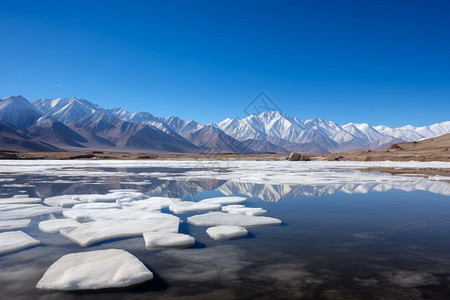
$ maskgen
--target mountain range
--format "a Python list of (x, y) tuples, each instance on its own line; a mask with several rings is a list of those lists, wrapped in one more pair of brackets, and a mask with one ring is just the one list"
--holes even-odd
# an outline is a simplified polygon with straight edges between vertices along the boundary
[(11, 96), (0, 100), (0, 149), (24, 151), (102, 151), (125, 152), (182, 153), (287, 153), (291, 152), (316, 153), (348, 152), (362, 150), (381, 150), (395, 143), (415, 141), (438, 136), (450, 133), (450, 121), (419, 127), (409, 125), (395, 128), (382, 125), (372, 126), (366, 123), (350, 123), (343, 125), (317, 118), (308, 120), (303, 120), (275, 111), (268, 111), (239, 119), (228, 118), (217, 124), (204, 124), (193, 121), (187, 121), (177, 117), (156, 117), (147, 112), (131, 113), (120, 108), (106, 109), (86, 100), (74, 98), (38, 99), (30, 102), (21, 96)]

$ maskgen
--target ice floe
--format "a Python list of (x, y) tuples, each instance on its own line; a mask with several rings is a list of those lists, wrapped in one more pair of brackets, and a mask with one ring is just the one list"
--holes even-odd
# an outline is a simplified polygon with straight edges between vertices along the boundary
[(81, 202), (81, 201), (72, 199), (77, 195), (60, 195), (62, 196), (57, 196), (45, 198), (43, 203), (49, 206), (56, 207), (69, 208), (76, 204), (82, 203)]
[(77, 195), (72, 198), (83, 202), (115, 202), (116, 200), (127, 199), (132, 200), (130, 201), (144, 199), (145, 195), (142, 193), (138, 192), (122, 191), (117, 191), (119, 192), (114, 192), (106, 194), (89, 194)]
[(101, 203), (85, 203), (77, 204), (72, 207), (72, 209), (103, 209), (116, 208), (120, 208), (120, 205), (116, 203), (105, 203), (99, 202)]
[(40, 242), (28, 235), (22, 231), (10, 231), (8, 232), (0, 233), (0, 254), (4, 254), (17, 251), (34, 246), (40, 244)]
[(89, 222), (80, 224), (78, 227), (69, 229), (61, 229), (60, 233), (64, 236), (77, 243), (82, 246), (87, 246), (94, 243), (111, 239), (129, 237), (139, 236), (148, 231), (178, 232), (179, 224), (178, 218), (176, 219), (163, 219), (141, 220), (124, 220), (119, 222), (115, 220), (106, 220)]
[(40, 203), (43, 201), (39, 198), (30, 198), (26, 195), (16, 195), (16, 196), (8, 198), (0, 198), (0, 204), (35, 204)]
[(213, 239), (215, 240), (230, 239), (239, 238), (247, 236), (248, 233), (246, 229), (240, 226), (226, 225), (221, 225), (217, 226), (211, 227), (206, 230), (207, 234)]
[(64, 211), (63, 214), (65, 217), (73, 219), (78, 221), (93, 220), (150, 220), (148, 219), (157, 220), (163, 220), (167, 219), (172, 220), (179, 222), (179, 218), (173, 215), (159, 212), (152, 212), (135, 210), (127, 209), (121, 209), (110, 208), (106, 209), (72, 209)]
[(258, 216), (262, 216), (266, 214), (267, 212), (268, 211), (258, 207), (259, 208), (251, 207), (246, 207), (243, 205), (230, 205), (222, 207), (222, 211), (230, 213), (245, 215)]
[(145, 241), (145, 245), (147, 249), (153, 250), (175, 248), (184, 248), (193, 246), (196, 240), (191, 236), (186, 234), (171, 232), (144, 232), (143, 235)]
[(15, 229), (24, 228), (28, 226), (31, 220), (32, 219), (17, 219), (19, 220), (14, 220), (0, 221), (0, 230), (10, 230)]
[[(201, 161), (200, 166), (206, 168), (211, 165), (215, 166), (208, 171), (202, 170), (191, 170), (199, 167), (199, 161), (143, 161), (139, 160), (133, 161), (52, 161), (3, 161), (0, 175), (7, 176), (11, 174), (38, 174), (42, 176), (87, 176), (100, 178), (107, 176), (113, 176), (117, 178), (133, 175), (139, 176), (142, 172), (105, 171), (99, 172), (98, 168), (106, 167), (111, 168), (135, 167), (142, 168), (154, 168), (163, 167), (169, 170), (163, 174), (148, 172), (146, 178), (155, 176), (162, 180), (168, 180), (187, 181), (208, 179), (221, 180), (227, 180), (231, 182), (250, 183), (316, 186), (334, 184), (344, 185), (348, 184), (357, 185), (368, 183), (375, 183), (384, 185), (388, 188), (405, 188), (415, 189), (417, 177), (405, 176), (393, 176), (389, 174), (357, 171), (359, 169), (379, 167), (392, 168), (450, 168), (450, 162), (368, 162), (320, 161), (300, 162), (278, 161)], [(417, 189), (450, 195), (450, 189), (448, 183), (418, 178), (422, 181)], [(114, 202), (111, 195), (98, 198), (96, 194), (95, 199), (88, 197), (83, 200), (89, 201), (107, 201)], [(134, 193), (134, 191), (124, 191), (118, 190), (111, 193), (121, 193), (125, 192)], [(179, 172), (179, 169), (187, 169), (183, 172)], [(172, 173), (169, 168), (175, 169)]]
[(194, 202), (190, 201), (181, 201), (176, 204), (171, 205), (169, 206), (169, 210), (176, 214), (195, 212), (216, 211), (221, 209), (221, 204), (211, 203)]
[(49, 207), (39, 204), (0, 204), (0, 220), (22, 219), (41, 215), (53, 213), (57, 213), (63, 211), (59, 208), (55, 207)]
[(36, 285), (38, 289), (59, 290), (81, 290), (113, 288), (125, 287), (138, 284), (152, 279), (154, 274), (145, 267), (145, 265), (134, 256), (124, 250), (116, 249), (108, 249), (106, 250), (101, 250), (69, 254), (62, 257), (51, 265)]
[(258, 216), (253, 216), (233, 214), (220, 212), (212, 212), (193, 216), (187, 218), (188, 222), (196, 226), (205, 226), (228, 225), (233, 225), (245, 227), (249, 227), (267, 225), (276, 225), (281, 224), (281, 220), (274, 218), (270, 217)]
[(117, 200), (120, 205), (124, 208), (129, 208), (135, 210), (159, 210), (163, 208), (169, 207), (170, 205), (178, 203), (180, 200), (180, 198), (158, 197), (151, 197), (141, 200), (133, 201), (129, 201)]
[(78, 227), (81, 224), (76, 221), (72, 219), (52, 219), (44, 221), (43, 221), (39, 223), (39, 229), (44, 232), (51, 233), (56, 233), (63, 229)]
[(239, 204), (243, 203), (248, 199), (244, 197), (234, 196), (226, 196), (222, 197), (216, 197), (204, 199), (198, 202), (201, 203), (217, 204), (226, 205)]

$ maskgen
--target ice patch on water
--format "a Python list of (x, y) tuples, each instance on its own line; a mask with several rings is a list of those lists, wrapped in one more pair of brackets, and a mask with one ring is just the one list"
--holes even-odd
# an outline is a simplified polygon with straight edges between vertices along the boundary
[(0, 204), (0, 220), (4, 220), (19, 219), (28, 218), (41, 215), (61, 212), (61, 208), (52, 207), (48, 207), (43, 205), (37, 204)]
[(43, 201), (39, 198), (30, 198), (26, 195), (18, 195), (8, 198), (0, 198), (0, 204), (35, 204), (40, 203)]
[(131, 200), (131, 201), (143, 199), (146, 197), (143, 193), (137, 192), (122, 191), (120, 192), (114, 192), (103, 195), (101, 194), (86, 194), (73, 196), (73, 199), (78, 200), (84, 202), (115, 202), (116, 200), (127, 199)]
[(230, 239), (239, 238), (247, 236), (248, 233), (246, 229), (240, 226), (221, 225), (219, 226), (211, 227), (206, 230), (206, 232), (212, 239), (217, 240)]
[(51, 233), (56, 233), (60, 231), (61, 229), (65, 229), (77, 227), (81, 224), (76, 221), (71, 219), (53, 219), (49, 220), (43, 221), (39, 223), (39, 229), (44, 232)]
[(243, 203), (248, 199), (244, 197), (234, 196), (225, 196), (223, 197), (216, 197), (204, 199), (198, 202), (200, 203), (204, 203), (217, 204), (226, 205), (239, 204)]
[(77, 195), (63, 195), (59, 196), (49, 197), (45, 199), (44, 200), (44, 204), (48, 205), (49, 206), (56, 207), (69, 208), (76, 204), (81, 203), (79, 200), (75, 200), (72, 198), (76, 196)]
[(268, 211), (261, 208), (247, 207), (246, 207), (242, 205), (230, 205), (222, 207), (222, 211), (230, 213), (245, 215), (256, 216), (262, 216), (266, 214), (267, 212)]
[(118, 209), (112, 208), (100, 209), (73, 209), (64, 211), (63, 214), (65, 217), (73, 219), (78, 221), (95, 220), (147, 220), (151, 219), (156, 220), (163, 220), (167, 219), (172, 220), (179, 222), (179, 218), (171, 214), (156, 212), (141, 211), (128, 209)]
[(106, 220), (83, 223), (77, 227), (72, 229), (60, 229), (61, 234), (82, 246), (87, 246), (94, 243), (111, 239), (129, 237), (139, 236), (148, 231), (178, 232), (179, 224), (179, 220), (167, 219), (154, 219), (150, 220), (124, 220), (119, 222), (115, 220)]
[(171, 211), (176, 214), (180, 214), (194, 212), (216, 211), (221, 209), (221, 205), (219, 204), (210, 203), (206, 203), (187, 201), (181, 201), (176, 204), (170, 205), (169, 207), (170, 211)]
[(0, 230), (10, 230), (15, 229), (24, 228), (28, 226), (31, 220), (32, 219), (17, 219), (19, 220), (14, 220), (0, 221)]
[(229, 225), (235, 225), (245, 227), (249, 227), (267, 225), (276, 225), (281, 224), (281, 220), (272, 217), (254, 216), (242, 215), (225, 213), (221, 212), (211, 212), (209, 213), (192, 216), (187, 218), (188, 222), (196, 226), (206, 226)]
[(123, 202), (122, 200), (118, 200), (118, 204), (119, 202), (123, 209), (124, 208), (133, 210), (154, 212), (159, 211), (163, 208), (167, 208), (172, 204), (177, 204), (180, 200), (180, 198), (157, 197), (150, 197), (143, 200), (131, 201)]
[(177, 248), (184, 248), (193, 246), (196, 240), (192, 236), (185, 234), (170, 232), (144, 232), (143, 235), (145, 241), (145, 245), (147, 249), (152, 250), (162, 249)]
[(444, 181), (450, 181), (450, 177), (448, 176), (443, 176), (435, 175), (437, 176), (432, 176), (428, 177), (429, 180)]
[(83, 290), (126, 287), (153, 279), (153, 273), (147, 269), (144, 264), (131, 254), (124, 250), (114, 249), (102, 250), (79, 253), (73, 253), (64, 256), (51, 265), (37, 284), (36, 287), (40, 289), (61, 290)]
[(112, 193), (119, 192), (117, 193), (126, 192), (138, 192), (138, 190), (136, 189), (112, 189), (108, 191), (108, 193)]
[(99, 202), (101, 203), (85, 203), (77, 204), (72, 207), (72, 209), (103, 209), (116, 208), (120, 208), (120, 205), (116, 203), (105, 203)]
[(40, 244), (40, 242), (28, 235), (22, 231), (12, 231), (8, 232), (0, 233), (0, 254), (3, 254), (17, 251), (34, 246)]

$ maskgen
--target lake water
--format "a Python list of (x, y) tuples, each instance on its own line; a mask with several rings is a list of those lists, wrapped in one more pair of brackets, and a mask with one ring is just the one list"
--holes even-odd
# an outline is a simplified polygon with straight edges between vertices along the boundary
[[(20, 229), (41, 242), (39, 246), (0, 256), (0, 289), (1, 299), (261, 299), (450, 299), (450, 184), (443, 181), (412, 176), (394, 176), (378, 173), (369, 173), (355, 169), (375, 166), (406, 167), (450, 167), (449, 163), (367, 163), (283, 162), (109, 161), (2, 161), (0, 165), (0, 198), (22, 195), (43, 198), (60, 195), (104, 194), (113, 189), (135, 189), (149, 196), (179, 197), (183, 200), (198, 201), (207, 197), (239, 195), (247, 197), (246, 207), (263, 207), (269, 216), (283, 220), (281, 225), (248, 228), (249, 236), (241, 239), (214, 241), (205, 233), (206, 227), (194, 226), (185, 220), (194, 214), (181, 214), (180, 232), (192, 235), (197, 240), (194, 248), (154, 251), (146, 250), (142, 237), (117, 239), (83, 247), (56, 233), (43, 233), (38, 228), (38, 223), (52, 217), (63, 218), (62, 213), (33, 217), (29, 227)], [(156, 275), (152, 281), (127, 289), (71, 292), (41, 291), (34, 287), (50, 265), (65, 254), (111, 248), (125, 249), (144, 263)]]

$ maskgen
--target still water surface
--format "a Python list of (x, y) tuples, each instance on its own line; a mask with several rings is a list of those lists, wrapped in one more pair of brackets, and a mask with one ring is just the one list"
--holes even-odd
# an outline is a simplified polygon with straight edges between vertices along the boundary
[[(211, 196), (243, 195), (249, 198), (245, 206), (265, 208), (268, 216), (282, 219), (282, 225), (249, 228), (249, 236), (243, 239), (216, 241), (208, 237), (205, 231), (207, 227), (196, 227), (184, 221), (193, 213), (178, 215), (184, 222), (180, 226), (180, 232), (192, 235), (196, 240), (195, 248), (158, 251), (145, 250), (143, 238), (119, 239), (82, 247), (58, 234), (42, 233), (37, 226), (39, 222), (51, 218), (47, 215), (32, 218), (32, 223), (23, 231), (42, 242), (39, 246), (0, 256), (0, 290), (2, 299), (253, 299), (450, 299), (450, 200), (447, 183), (411, 177), (407, 189), (403, 183), (386, 189), (386, 180), (375, 179), (361, 184), (337, 183), (330, 180), (330, 184), (307, 184), (253, 183), (249, 180), (227, 180), (213, 172), (209, 176), (175, 176), (207, 170), (205, 166), (180, 168), (159, 166), (120, 168), (113, 167), (77, 168), (79, 172), (73, 175), (68, 170), (60, 169), (61, 173), (43, 172), (0, 173), (0, 193), (2, 198), (20, 194), (43, 198), (63, 194), (105, 193), (111, 189), (133, 188), (151, 196), (168, 196), (197, 201)], [(119, 290), (71, 292), (53, 292), (36, 290), (35, 285), (50, 265), (62, 256), (69, 253), (111, 248), (125, 249), (142, 261), (156, 275), (153, 280), (140, 286)], [(227, 174), (229, 166), (224, 166), (219, 174)], [(329, 176), (342, 170), (327, 170)], [(62, 218), (60, 213), (53, 217)]]

